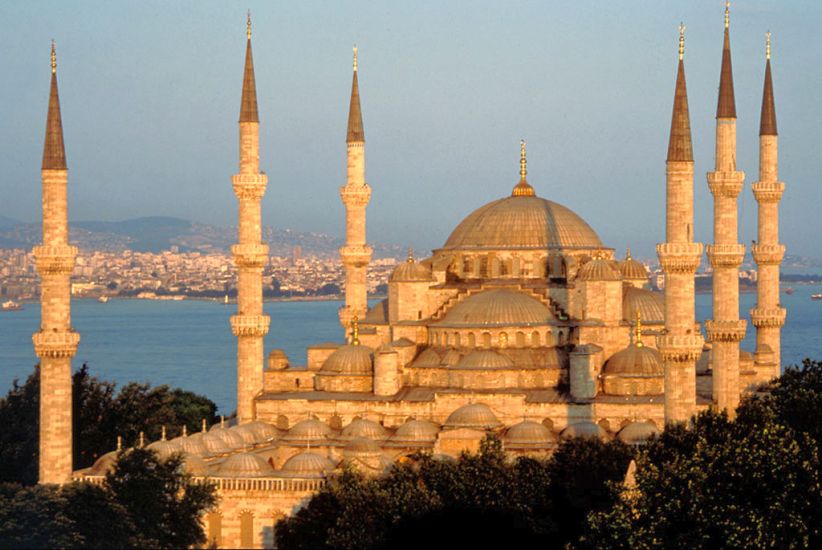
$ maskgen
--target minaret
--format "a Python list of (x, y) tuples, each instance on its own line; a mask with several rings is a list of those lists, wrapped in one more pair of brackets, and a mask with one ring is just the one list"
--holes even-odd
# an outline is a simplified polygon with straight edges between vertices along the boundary
[(693, 158), (684, 65), (684, 25), (680, 25), (679, 59), (666, 168), (666, 242), (657, 245), (657, 251), (665, 276), (665, 330), (657, 339), (657, 346), (662, 356), (665, 376), (664, 387), (664, 413), (666, 423), (687, 422), (695, 412), (696, 396), (695, 365), (703, 346), (703, 339), (695, 324), (695, 305), (694, 278), (703, 250), (702, 244), (693, 242)]
[(744, 184), (744, 172), (736, 171), (736, 117), (729, 34), (729, 3), (726, 1), (724, 39), (716, 120), (716, 140), (715, 171), (707, 173), (708, 186), (714, 198), (714, 244), (707, 247), (707, 255), (713, 269), (713, 319), (705, 322), (707, 337), (712, 344), (713, 386), (713, 400), (718, 409), (728, 411), (732, 416), (739, 403), (740, 392), (739, 381), (739, 360), (740, 342), (744, 338), (747, 322), (739, 319), (739, 270), (746, 248), (738, 242), (738, 211), (737, 198)]
[(340, 250), (341, 259), (346, 271), (345, 286), (345, 304), (339, 311), (339, 318), (343, 328), (348, 329), (354, 317), (364, 318), (367, 310), (367, 283), (366, 274), (372, 251), (371, 247), (366, 244), (366, 207), (371, 197), (371, 189), (365, 180), (365, 142), (360, 103), (357, 70), (357, 49), (355, 45), (353, 56), (353, 74), (347, 133), (347, 180), (345, 185), (340, 188), (340, 195), (346, 210), (346, 244)]
[[(766, 44), (766, 62), (760, 126), (760, 152), (759, 181), (753, 184), (753, 192), (758, 205), (758, 242), (752, 246), (752, 253), (758, 267), (757, 298), (756, 308), (751, 310), (752, 323), (756, 327), (757, 349), (755, 360), (758, 380), (765, 381), (780, 375), (781, 363), (781, 329), (786, 319), (786, 310), (779, 305), (779, 268), (786, 248), (778, 242), (778, 205), (784, 190), (784, 183), (778, 180), (778, 161), (777, 130), (770, 61), (770, 32)], [(768, 355), (768, 351), (772, 352), (772, 360)]]
[(263, 314), (262, 279), (262, 270), (268, 259), (268, 245), (261, 242), (261, 200), (266, 191), (267, 176), (259, 170), (259, 123), (251, 40), (251, 19), (249, 13), (247, 27), (247, 44), (239, 124), (240, 150), (239, 174), (232, 176), (233, 188), (239, 202), (239, 244), (232, 246), (232, 252), (238, 271), (238, 313), (230, 318), (232, 330), (238, 340), (237, 361), (237, 415), (239, 424), (254, 419), (254, 398), (262, 389), (264, 357), (263, 340), (269, 329), (269, 317)]
[(71, 327), (71, 309), (70, 276), (74, 268), (77, 248), (68, 244), (67, 184), (68, 178), (57, 83), (55, 46), (52, 42), (51, 57), (51, 85), (42, 166), (43, 244), (33, 248), (37, 270), (41, 278), (41, 329), (32, 336), (35, 352), (40, 360), (40, 410), (39, 483), (64, 483), (70, 481), (72, 470), (72, 392), (71, 361), (76, 352), (80, 337)]

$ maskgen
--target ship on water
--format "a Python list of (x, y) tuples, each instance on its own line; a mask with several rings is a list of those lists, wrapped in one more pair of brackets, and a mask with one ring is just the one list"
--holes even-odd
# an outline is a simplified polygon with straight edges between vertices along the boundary
[(5, 311), (14, 311), (23, 309), (23, 306), (19, 303), (12, 300), (8, 300), (0, 304), (0, 310)]

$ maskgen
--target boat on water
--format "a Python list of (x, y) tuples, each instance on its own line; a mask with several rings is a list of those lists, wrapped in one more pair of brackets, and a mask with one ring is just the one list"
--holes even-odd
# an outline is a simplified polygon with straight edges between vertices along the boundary
[(816, 294), (812, 294), (811, 297), (812, 300), (822, 300), (822, 293), (818, 293)]
[(98, 302), (102, 303), (106, 303), (109, 301), (109, 297), (105, 295), (98, 297)]
[(788, 287), (785, 291), (786, 294), (791, 295), (794, 293), (794, 289), (792, 287)]
[(223, 303), (224, 305), (228, 305), (229, 303), (229, 297), (226, 293), (226, 295), (224, 295), (224, 299)]
[(8, 300), (0, 304), (0, 310), (5, 311), (14, 311), (23, 309), (23, 306), (19, 303), (12, 300)]

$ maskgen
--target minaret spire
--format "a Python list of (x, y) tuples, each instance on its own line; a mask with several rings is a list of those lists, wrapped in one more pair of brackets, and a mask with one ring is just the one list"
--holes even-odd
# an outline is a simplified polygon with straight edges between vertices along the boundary
[(241, 104), (239, 122), (259, 122), (257, 100), (255, 77), (251, 41), (251, 15), (249, 10), (247, 17), (247, 42)]
[(735, 102), (732, 69), (729, 30), (729, 2), (726, 2), (724, 38), (718, 101), (716, 118), (736, 118)]
[(685, 26), (680, 23), (679, 32), (679, 61), (675, 89), (675, 94), (669, 140), (667, 161), (686, 162), (693, 162), (693, 157), (687, 91), (684, 64), (684, 40)]
[(62, 124), (56, 70), (56, 44), (52, 40), (51, 49), (51, 75), (50, 93), (42, 165), (43, 170), (67, 170)]
[(353, 72), (347, 133), (347, 143), (365, 142), (360, 100), (357, 71), (357, 48), (355, 44), (353, 48)]
[(534, 188), (528, 183), (526, 178), (527, 172), (526, 143), (524, 139), (520, 141), (521, 148), (520, 169), (520, 180), (514, 188), (512, 192), (512, 196), (535, 196)]
[(771, 135), (775, 136), (778, 134), (774, 100), (772, 79), (770, 58), (771, 50), (771, 35), (768, 31), (766, 41), (766, 62), (760, 122), (760, 136), (767, 135)]

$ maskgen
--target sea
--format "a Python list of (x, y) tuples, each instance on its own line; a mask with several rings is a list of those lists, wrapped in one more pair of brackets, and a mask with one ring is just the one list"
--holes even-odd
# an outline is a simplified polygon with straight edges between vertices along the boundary
[[(218, 405), (220, 413), (229, 414), (236, 409), (236, 340), (230, 331), (229, 319), (237, 305), (195, 300), (163, 301), (112, 298), (107, 304), (93, 300), (75, 300), (72, 304), (73, 326), (81, 333), (81, 342), (72, 366), (76, 370), (85, 362), (94, 376), (122, 385), (131, 381), (147, 382), (153, 385), (165, 384), (207, 396)], [(342, 342), (344, 334), (337, 317), (340, 301), (279, 301), (265, 303), (265, 311), (271, 318), (270, 330), (265, 339), (266, 353), (275, 348), (283, 348), (293, 365), (306, 364), (306, 346), (323, 342)], [(793, 294), (781, 293), (782, 304), (788, 309), (787, 321), (783, 331), (783, 365), (799, 364), (806, 357), (822, 360), (822, 301), (811, 301), (811, 294), (822, 293), (822, 285), (797, 285)], [(32, 371), (37, 359), (33, 351), (31, 336), (38, 328), (40, 317), (39, 303), (26, 303), (21, 311), (0, 311), (0, 395), (4, 394), (16, 379), (22, 382)], [(698, 294), (696, 298), (697, 320), (702, 321), (711, 317), (711, 294)], [(756, 294), (745, 293), (740, 296), (741, 311), (746, 312), (755, 304)], [(755, 345), (755, 330), (749, 325), (743, 348), (752, 351)]]

